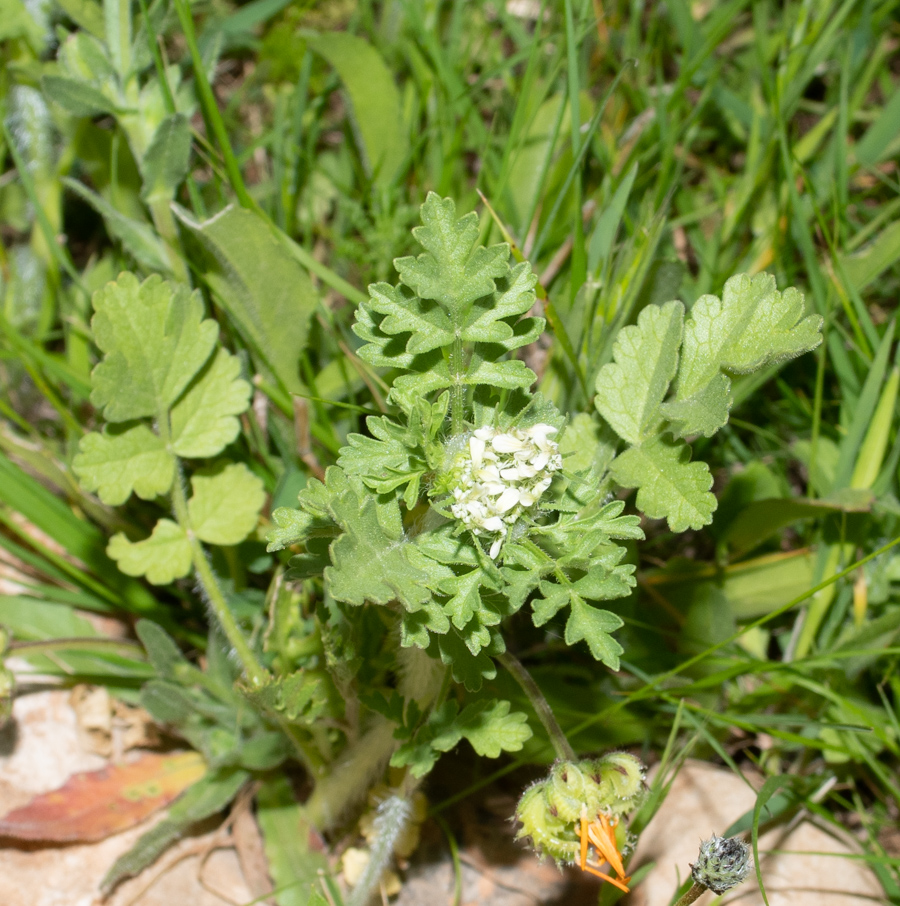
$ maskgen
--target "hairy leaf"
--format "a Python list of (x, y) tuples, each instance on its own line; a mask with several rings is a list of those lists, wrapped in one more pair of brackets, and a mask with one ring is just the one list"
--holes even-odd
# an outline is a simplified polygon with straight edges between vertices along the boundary
[(685, 330), (682, 365), (679, 372), (677, 399), (689, 398), (708, 383), (721, 369), (746, 374), (769, 363), (794, 357), (819, 345), (822, 319), (815, 315), (804, 317), (803, 295), (792, 287), (779, 294), (773, 275), (761, 273), (754, 276), (738, 275), (726, 281), (721, 301), (712, 295), (702, 296), (693, 306)]
[(182, 837), (192, 825), (221, 811), (229, 804), (249, 778), (249, 773), (239, 770), (223, 769), (207, 775), (188, 789), (174, 804), (165, 819), (141, 836), (132, 848), (115, 862), (101, 882), (101, 889), (106, 895), (123, 879), (136, 874), (156, 860), (170, 845)]
[(242, 542), (256, 526), (260, 511), (265, 501), (265, 493), (262, 482), (242, 462), (216, 466), (213, 470), (195, 473), (191, 479), (193, 495), (187, 504), (192, 526), (198, 537), (207, 543), (221, 545), (234, 545)]
[(174, 198), (177, 188), (187, 175), (189, 166), (191, 147), (191, 132), (188, 117), (181, 112), (166, 117), (157, 128), (141, 161), (141, 168), (143, 179), (142, 198), (145, 202), (166, 201)]
[(307, 342), (310, 320), (318, 305), (318, 297), (309, 277), (289, 252), (282, 234), (257, 213), (241, 208), (230, 206), (203, 223), (194, 222), (187, 213), (176, 208), (179, 218), (203, 243), (215, 260), (216, 268), (207, 272), (206, 279), (220, 303), (247, 342), (261, 368), (273, 374), (288, 392), (298, 392), (302, 387), (298, 375), (298, 364)]
[(175, 474), (175, 460), (161, 439), (143, 424), (123, 429), (118, 426), (107, 428), (102, 434), (93, 432), (84, 436), (79, 443), (79, 452), (73, 461), (72, 467), (83, 488), (88, 491), (96, 491), (103, 502), (111, 506), (124, 504), (133, 492), (143, 499), (150, 500), (169, 491)]
[(219, 349), (207, 364), (171, 411), (172, 447), (177, 456), (202, 458), (215, 456), (238, 436), (240, 428), (239, 415), (248, 408), (251, 391), (250, 385), (240, 377), (240, 360), (223, 349)]
[(145, 576), (151, 584), (164, 585), (187, 575), (191, 567), (191, 548), (186, 534), (178, 524), (168, 519), (160, 519), (148, 539), (137, 542), (130, 542), (123, 533), (118, 533), (111, 538), (106, 553), (116, 561), (120, 570), (129, 576)]
[(613, 347), (614, 362), (604, 366), (597, 376), (595, 404), (599, 412), (622, 438), (632, 444), (639, 444), (656, 434), (660, 407), (678, 367), (678, 350), (681, 340), (684, 309), (680, 302), (669, 302), (662, 306), (648, 306), (641, 311), (636, 325), (621, 328)]
[(613, 670), (619, 670), (619, 659), (624, 649), (612, 638), (611, 633), (622, 626), (622, 619), (608, 611), (595, 608), (589, 605), (578, 596), (573, 596), (565, 633), (565, 640), (568, 645), (572, 645), (581, 640), (586, 641), (594, 658), (605, 664)]
[(395, 265), (403, 283), (413, 289), (420, 298), (436, 300), (449, 312), (453, 321), (457, 322), (477, 299), (492, 293), (495, 288), (495, 279), (508, 275), (509, 246), (500, 244), (489, 248), (476, 247), (479, 231), (477, 214), (471, 213), (457, 220), (455, 204), (452, 199), (442, 199), (434, 193), (430, 193), (422, 207), (422, 226), (414, 228), (413, 235), (426, 252), (418, 256), (396, 259)]
[(94, 369), (91, 399), (109, 421), (118, 422), (145, 417), (156, 417), (171, 407), (209, 357), (216, 342), (218, 328), (214, 320), (203, 320), (203, 307), (199, 292), (190, 293), (186, 287), (163, 282), (158, 276), (151, 276), (140, 284), (132, 274), (124, 273), (93, 295), (94, 313), (92, 324), (95, 341), (106, 356)]
[(399, 510), (396, 504), (383, 512), (381, 520), (375, 502), (371, 497), (361, 498), (338, 468), (328, 470), (327, 484), (334, 489), (334, 496), (330, 504), (330, 512), (345, 534), (331, 544), (331, 565), (325, 571), (325, 577), (334, 598), (350, 604), (361, 605), (367, 601), (383, 605), (398, 599), (410, 612), (417, 610), (432, 597), (427, 587), (427, 575), (411, 563), (406, 552), (407, 542), (403, 541)]
[(666, 518), (670, 529), (675, 532), (701, 528), (709, 523), (716, 506), (716, 498), (710, 491), (712, 478), (707, 465), (702, 462), (690, 462), (690, 448), (682, 443), (673, 443), (657, 438), (644, 444), (627, 449), (612, 462), (611, 470), (615, 481), (624, 487), (638, 488), (637, 507), (652, 518)]

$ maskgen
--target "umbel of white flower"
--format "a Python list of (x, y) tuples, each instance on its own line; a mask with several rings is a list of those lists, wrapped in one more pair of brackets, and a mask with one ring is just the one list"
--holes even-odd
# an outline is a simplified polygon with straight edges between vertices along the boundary
[(478, 428), (469, 439), (467, 450), (459, 455), (454, 463), (454, 471), (458, 477), (452, 492), (451, 512), (477, 535), (487, 534), (495, 536), (490, 548), (490, 558), (496, 558), (511, 526), (530, 508), (534, 506), (550, 485), (554, 473), (562, 468), (562, 459), (556, 442), (549, 438), (558, 431), (554, 426), (541, 423), (525, 428), (514, 428), (506, 432), (490, 427)]

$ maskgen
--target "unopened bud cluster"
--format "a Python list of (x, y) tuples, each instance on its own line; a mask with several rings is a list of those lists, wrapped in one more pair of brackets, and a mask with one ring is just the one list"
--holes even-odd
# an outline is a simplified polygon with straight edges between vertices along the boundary
[[(575, 762), (560, 762), (554, 766), (548, 778), (533, 785), (522, 795), (515, 816), (522, 825), (516, 836), (520, 838), (530, 837), (537, 854), (550, 856), (559, 863), (575, 863), (579, 857), (581, 845), (579, 826), (582, 816), (591, 820), (601, 813), (615, 820), (639, 806), (644, 793), (644, 766), (636, 757), (624, 752), (614, 752), (597, 759)], [(617, 849), (624, 850), (628, 844), (626, 831), (622, 823), (616, 823)]]
[(487, 534), (496, 535), (490, 549), (490, 558), (496, 558), (511, 526), (520, 518), (524, 511), (533, 506), (550, 485), (554, 473), (562, 468), (562, 459), (556, 442), (549, 438), (558, 431), (555, 427), (543, 423), (524, 428), (514, 428), (506, 432), (490, 427), (478, 428), (469, 439), (467, 449), (455, 462), (456, 484), (452, 491), (454, 500), (450, 511), (477, 535)]
[(697, 861), (691, 865), (691, 873), (694, 881), (718, 895), (722, 894), (743, 882), (749, 873), (750, 865), (750, 851), (748, 846), (737, 837), (723, 838), (714, 834), (710, 839), (702, 842)]

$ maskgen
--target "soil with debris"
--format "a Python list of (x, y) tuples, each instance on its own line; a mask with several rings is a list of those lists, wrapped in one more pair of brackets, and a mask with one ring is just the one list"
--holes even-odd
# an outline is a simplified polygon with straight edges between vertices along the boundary
[[(126, 851), (160, 816), (94, 844), (51, 846), (5, 840), (0, 851), (0, 902), (5, 906), (162, 906), (217, 906), (247, 903), (271, 891), (260, 836), (247, 801), (234, 810), (228, 823), (206, 825), (168, 851), (155, 865), (120, 885), (106, 902), (98, 894), (100, 880), (118, 856)], [(393, 902), (399, 906), (450, 906), (458, 895), (462, 906), (585, 906), (596, 903), (599, 881), (573, 869), (561, 872), (552, 863), (538, 860), (516, 841), (510, 818), (523, 778), (513, 774), (455, 806), (442, 828), (432, 820), (425, 823), (421, 843), (410, 861), (401, 865), (403, 885)], [(0, 731), (0, 816), (28, 802), (33, 796), (59, 788), (73, 774), (101, 769), (135, 742), (139, 745), (150, 742), (135, 715), (116, 715), (113, 704), (83, 690), (45, 690), (17, 697), (11, 722)], [(662, 808), (642, 836), (630, 871), (652, 862), (655, 866), (622, 902), (623, 906), (655, 906), (669, 902), (697, 852), (699, 841), (723, 830), (754, 805), (754, 790), (728, 770), (691, 761), (680, 771)], [(837, 858), (860, 851), (854, 840), (807, 821), (768, 833), (760, 842), (761, 864), (770, 906), (852, 906), (884, 898), (878, 880), (862, 860)], [(763, 903), (754, 877), (722, 899), (721, 903), (758, 906)], [(448, 832), (458, 845), (458, 872), (449, 853)], [(716, 899), (708, 893), (697, 902), (702, 906)]]

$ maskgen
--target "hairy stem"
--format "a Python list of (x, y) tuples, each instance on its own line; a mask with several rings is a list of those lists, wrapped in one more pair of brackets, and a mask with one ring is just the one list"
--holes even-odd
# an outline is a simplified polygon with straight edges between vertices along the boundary
[(462, 433), (464, 423), (465, 405), (465, 387), (462, 381), (465, 371), (463, 359), (463, 346), (461, 338), (457, 336), (454, 341), (449, 363), (451, 375), (453, 379), (450, 408), (451, 418), (451, 431), (454, 436)]
[(534, 708), (536, 714), (547, 731), (558, 758), (564, 761), (576, 761), (576, 755), (555, 718), (549, 704), (534, 680), (523, 665), (509, 651), (497, 656), (498, 661), (506, 668), (517, 681)]
[(688, 906), (696, 901), (707, 889), (705, 886), (695, 881), (692, 886), (677, 902), (674, 906)]

